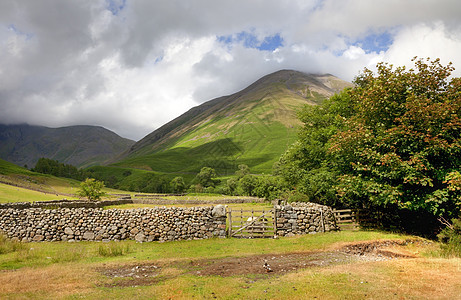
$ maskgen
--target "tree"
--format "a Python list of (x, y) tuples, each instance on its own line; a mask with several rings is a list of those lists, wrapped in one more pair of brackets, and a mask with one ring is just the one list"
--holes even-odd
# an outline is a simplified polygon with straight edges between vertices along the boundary
[(92, 178), (87, 178), (85, 181), (80, 184), (80, 188), (77, 192), (76, 195), (80, 197), (85, 197), (90, 201), (96, 201), (100, 200), (100, 198), (106, 194), (106, 193), (101, 190), (104, 188), (104, 183), (100, 181), (98, 181)]
[(234, 195), (236, 194), (238, 185), (238, 180), (235, 178), (229, 178), (226, 183), (227, 191), (229, 194)]
[(355, 79), (356, 87), (349, 92), (351, 98), (355, 100), (356, 113), (346, 120), (343, 128), (330, 138), (329, 153), (333, 158), (336, 170), (341, 174), (337, 188), (344, 201), (354, 206), (397, 206), (401, 209), (430, 212), (434, 215), (451, 217), (458, 216), (461, 208), (460, 191), (450, 184), (461, 169), (461, 78), (449, 78), (453, 69), (450, 65), (442, 66), (438, 59), (434, 61), (414, 59), (416, 71), (412, 69), (406, 71), (405, 67), (394, 68), (390, 65), (381, 63), (377, 65), (377, 74), (367, 69)]
[(337, 182), (338, 172), (334, 165), (334, 161), (329, 149), (329, 140), (343, 127), (346, 120), (356, 113), (356, 100), (350, 96), (350, 90), (346, 90), (338, 94), (333, 96), (317, 106), (307, 105), (298, 113), (298, 117), (304, 124), (301, 128), (298, 134), (298, 139), (281, 157), (278, 162), (274, 167), (274, 174), (282, 176), (288, 185), (299, 193), (304, 193), (307, 197), (308, 201), (320, 203), (328, 205), (338, 205), (338, 198), (336, 194), (335, 186)]
[(63, 177), (70, 178), (78, 180), (82, 180), (87, 174), (85, 171), (77, 169), (75, 166), (67, 164), (60, 163), (59, 161), (46, 158), (39, 158), (35, 166), (32, 170), (40, 173), (53, 175), (59, 177)]
[(258, 183), (257, 177), (253, 175), (247, 174), (248, 175), (243, 176), (238, 182), (244, 194), (249, 196), (253, 196), (254, 194), (253, 192), (256, 187), (257, 187)]
[(216, 184), (216, 180), (213, 178), (217, 176), (215, 170), (209, 167), (203, 167), (199, 173), (197, 174), (196, 179), (201, 186), (205, 188), (210, 187), (214, 187)]
[(183, 177), (177, 176), (179, 177), (175, 177), (170, 183), (171, 189), (172, 187), (173, 192), (180, 193), (184, 192), (184, 191), (186, 187)]
[(238, 169), (235, 173), (235, 174), (237, 177), (237, 179), (240, 179), (246, 175), (250, 174), (250, 168), (247, 166), (249, 165), (241, 164), (239, 166), (238, 164)]

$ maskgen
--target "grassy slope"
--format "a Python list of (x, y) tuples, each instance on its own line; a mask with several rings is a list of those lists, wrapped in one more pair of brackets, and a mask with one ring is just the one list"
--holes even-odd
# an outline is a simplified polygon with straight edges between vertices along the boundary
[(157, 171), (164, 173), (186, 174), (197, 173), (203, 165), (215, 168), (220, 175), (226, 175), (233, 174), (239, 164), (248, 164), (254, 173), (271, 173), (273, 165), (279, 157), (296, 139), (297, 128), (300, 124), (296, 116), (296, 111), (306, 104), (320, 101), (325, 97), (320, 95), (306, 99), (297, 94), (288, 92), (282, 83), (275, 83), (250, 95), (247, 101), (236, 103), (202, 121), (186, 133), (168, 141), (167, 149), (162, 151), (149, 151), (149, 146), (142, 149), (137, 153), (113, 166), (130, 167)]
[[(418, 254), (419, 258), (369, 262), (365, 261), (324, 266), (308, 266), (303, 269), (273, 276), (246, 274), (229, 277), (213, 276), (202, 276), (194, 272), (191, 262), (201, 259), (210, 259), (266, 254), (278, 254), (326, 250), (344, 242), (384, 239), (407, 238), (394, 234), (358, 231), (331, 233), (275, 239), (218, 239), (161, 243), (137, 243), (130, 241), (106, 244), (85, 242), (75, 243), (36, 243), (26, 244), (14, 252), (0, 255), (0, 278), (0, 298), (26, 298), (47, 299), (51, 298), (144, 299), (182, 299), (201, 298), (236, 299), (240, 298), (253, 299), (400, 299), (453, 299), (459, 297), (461, 290), (461, 273), (459, 269), (460, 259), (447, 259), (420, 255), (425, 252), (436, 249), (437, 245), (422, 246), (417, 244), (406, 249)], [(158, 273), (158, 280), (145, 286), (127, 286), (111, 287), (110, 283), (122, 282), (123, 278), (109, 279), (98, 272), (102, 268), (128, 265), (133, 268), (142, 264), (165, 265)], [(116, 257), (105, 257), (100, 255), (99, 247), (111, 247), (123, 249), (124, 255)]]
[[(129, 153), (125, 153), (122, 159), (109, 166), (97, 168), (96, 173), (100, 178), (108, 178), (118, 172), (115, 168), (130, 168), (153, 171), (152, 175), (164, 174), (171, 179), (177, 176), (184, 176), (187, 184), (203, 166), (213, 167), (220, 176), (232, 176), (240, 164), (247, 164), (255, 174), (271, 173), (273, 165), (286, 150), (296, 139), (299, 122), (295, 113), (304, 105), (318, 103), (350, 84), (329, 75), (321, 76), (309, 75), (293, 71), (280, 71), (264, 77), (240, 92), (206, 102), (194, 108), (150, 134), (134, 145)], [(126, 182), (133, 181), (129, 178), (124, 178), (122, 186), (127, 187)]]
[[(40, 173), (36, 173), (6, 161), (0, 159), (0, 203), (15, 202), (27, 202), (65, 199), (77, 199), (73, 195), (80, 184), (80, 182), (72, 179), (60, 178)], [(121, 191), (110, 189), (104, 189), (109, 193), (120, 193)]]
[[(59, 194), (42, 192), (27, 189), (4, 184), (0, 182), (0, 203), (25, 202), (43, 201), (56, 200), (61, 200), (65, 197)], [(74, 197), (70, 196), (66, 196), (65, 199), (77, 199)]]

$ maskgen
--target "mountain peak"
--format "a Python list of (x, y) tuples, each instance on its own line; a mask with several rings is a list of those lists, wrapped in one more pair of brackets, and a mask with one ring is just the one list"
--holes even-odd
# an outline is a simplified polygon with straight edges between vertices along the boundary
[(115, 133), (99, 126), (82, 125), (53, 128), (25, 124), (15, 125), (4, 125), (0, 124), (0, 158), (4, 159), (21, 166), (26, 165), (33, 167), (39, 158), (43, 157), (57, 160), (63, 163), (74, 165), (78, 167), (83, 167), (100, 164), (130, 147), (135, 142), (119, 136)]
[[(297, 127), (301, 123), (296, 116), (296, 111), (306, 104), (315, 105), (351, 84), (329, 74), (308, 74), (293, 70), (280, 70), (261, 78), (242, 90), (230, 95), (213, 99), (191, 109), (182, 115), (159, 128), (133, 145), (130, 150), (119, 157), (117, 165), (149, 169), (161, 172), (170, 172), (197, 171), (198, 164), (210, 166), (220, 160), (221, 166), (215, 167), (222, 171), (230, 161), (244, 163), (252, 167), (256, 167), (256, 171), (270, 172), (273, 163), (295, 139)], [(162, 157), (168, 156), (173, 152), (177, 153), (180, 149), (193, 152), (194, 161), (190, 162), (189, 167), (184, 165), (172, 166), (183, 158), (165, 163), (161, 163)]]

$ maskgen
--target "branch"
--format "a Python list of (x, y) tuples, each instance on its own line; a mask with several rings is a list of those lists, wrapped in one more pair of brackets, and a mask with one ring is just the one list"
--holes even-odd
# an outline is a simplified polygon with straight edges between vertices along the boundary
[(440, 222), (447, 227), (452, 230), (454, 230), (454, 229), (453, 225), (444, 218), (443, 217), (439, 217), (438, 220)]

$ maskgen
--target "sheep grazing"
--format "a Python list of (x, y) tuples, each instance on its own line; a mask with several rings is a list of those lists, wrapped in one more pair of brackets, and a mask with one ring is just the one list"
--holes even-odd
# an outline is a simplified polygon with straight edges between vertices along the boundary
[(249, 217), (246, 222), (246, 229), (249, 231), (259, 233), (263, 233), (265, 228), (264, 227), (265, 224), (267, 224), (267, 220), (266, 218), (254, 217)]

